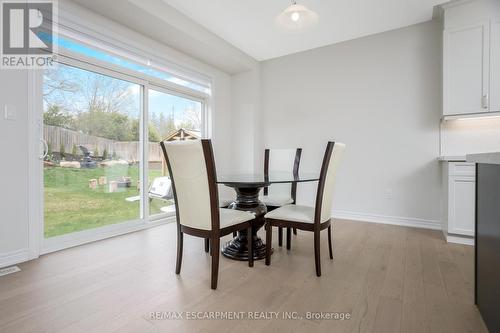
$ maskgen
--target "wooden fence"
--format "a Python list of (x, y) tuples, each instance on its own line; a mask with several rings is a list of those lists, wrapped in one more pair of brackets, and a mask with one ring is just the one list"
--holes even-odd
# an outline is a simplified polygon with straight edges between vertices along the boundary
[[(118, 158), (130, 161), (139, 161), (139, 142), (121, 142), (86, 134), (56, 126), (44, 125), (43, 136), (44, 140), (50, 145), (52, 151), (60, 153), (62, 144), (66, 154), (72, 154), (73, 146), (77, 147), (77, 154), (81, 155), (81, 151), (78, 146), (82, 145), (91, 151), (97, 151), (100, 158), (106, 149), (110, 159), (115, 151)], [(149, 162), (159, 162), (163, 161), (161, 149), (158, 143), (149, 142)]]

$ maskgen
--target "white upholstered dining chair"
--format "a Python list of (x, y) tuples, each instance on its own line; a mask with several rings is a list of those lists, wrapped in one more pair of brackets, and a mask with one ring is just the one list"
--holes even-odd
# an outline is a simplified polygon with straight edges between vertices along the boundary
[(269, 212), (265, 215), (266, 225), (266, 265), (270, 265), (271, 261), (272, 226), (289, 228), (294, 227), (301, 230), (314, 232), (314, 247), (316, 272), (317, 276), (321, 276), (320, 247), (320, 231), (328, 228), (328, 242), (330, 259), (333, 259), (332, 239), (331, 230), (331, 215), (334, 187), (336, 175), (341, 158), (345, 149), (345, 143), (328, 142), (325, 152), (321, 169), (316, 196), (316, 200), (315, 207), (311, 207), (298, 205), (286, 205)]
[(220, 248), (220, 238), (237, 230), (248, 229), (249, 241), (249, 266), (253, 266), (252, 231), (252, 221), (256, 218), (252, 213), (236, 210), (219, 208), (218, 190), (216, 182), (216, 170), (211, 140), (193, 140), (164, 142), (160, 142), (169, 171), (175, 200), (177, 223), (177, 256), (175, 273), (179, 274), (181, 269), (183, 250), (183, 235), (186, 234), (211, 240), (210, 241), (212, 261), (211, 276), (211, 289), (217, 289)]
[[(265, 149), (264, 162), (264, 175), (267, 176), (280, 173), (298, 175), (302, 151), (301, 147), (294, 149)], [(277, 183), (265, 188), (260, 199), (267, 207), (269, 211), (288, 204), (295, 204), (296, 200), (297, 183), (287, 183), (281, 184)], [(291, 249), (291, 229), (287, 227), (287, 240), (286, 245), (287, 249)], [(278, 228), (278, 242), (279, 246), (282, 246), (283, 238), (283, 228)], [(293, 228), (294, 234), (297, 234), (297, 229)]]

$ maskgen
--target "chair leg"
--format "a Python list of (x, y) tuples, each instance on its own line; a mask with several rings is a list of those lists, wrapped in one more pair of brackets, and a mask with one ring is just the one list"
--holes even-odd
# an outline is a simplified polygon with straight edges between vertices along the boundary
[(292, 228), (288, 227), (286, 229), (286, 246), (287, 250), (290, 250), (291, 248), (291, 229)]
[(248, 227), (247, 231), (248, 253), (248, 257), (249, 261), (248, 263), (249, 267), (253, 267), (254, 266), (254, 262), (253, 243), (253, 237), (252, 226)]
[(219, 262), (219, 253), (220, 239), (217, 235), (211, 239), (210, 243), (211, 243), (212, 260), (211, 269), (211, 289), (217, 289), (218, 278)]
[(271, 254), (272, 236), (272, 227), (270, 223), (268, 222), (266, 222), (266, 255), (265, 264), (269, 266), (271, 263)]
[(209, 238), (205, 238), (205, 252), (208, 253), (210, 249), (209, 245), (210, 246)]
[(321, 275), (321, 271), (320, 252), (320, 232), (321, 231), (317, 230), (315, 231), (314, 232), (314, 246), (315, 258), (316, 274), (319, 278)]
[(333, 260), (333, 255), (332, 242), (331, 225), (328, 228), (328, 237), (329, 251), (330, 259)]
[(282, 227), (278, 227), (278, 246), (281, 247), (282, 247), (283, 239), (283, 229)]
[(181, 266), (182, 262), (183, 250), (183, 234), (179, 229), (177, 235), (178, 235), (177, 244), (177, 255), (175, 272), (176, 274), (180, 274)]
[(297, 235), (297, 228), (293, 228), (293, 234), (296, 235)]

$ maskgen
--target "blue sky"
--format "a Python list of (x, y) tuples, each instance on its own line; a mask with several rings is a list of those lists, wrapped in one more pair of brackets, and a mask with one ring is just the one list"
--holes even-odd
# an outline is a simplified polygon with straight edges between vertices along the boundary
[(160, 114), (163, 113), (167, 116), (171, 115), (172, 109), (174, 107), (174, 120), (177, 126), (183, 119), (184, 110), (189, 109), (193, 109), (201, 113), (201, 103), (180, 97), (159, 92), (150, 89), (149, 94), (149, 106), (150, 118), (152, 118), (154, 113), (158, 118)]

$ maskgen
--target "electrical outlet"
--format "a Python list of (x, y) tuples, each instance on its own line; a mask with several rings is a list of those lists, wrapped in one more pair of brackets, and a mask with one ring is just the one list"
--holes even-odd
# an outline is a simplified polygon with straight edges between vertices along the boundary
[(385, 198), (389, 200), (393, 199), (393, 190), (391, 189), (386, 189), (384, 195), (385, 193)]
[(4, 119), (7, 120), (15, 121), (17, 118), (17, 111), (15, 106), (13, 105), (5, 105), (4, 108)]

